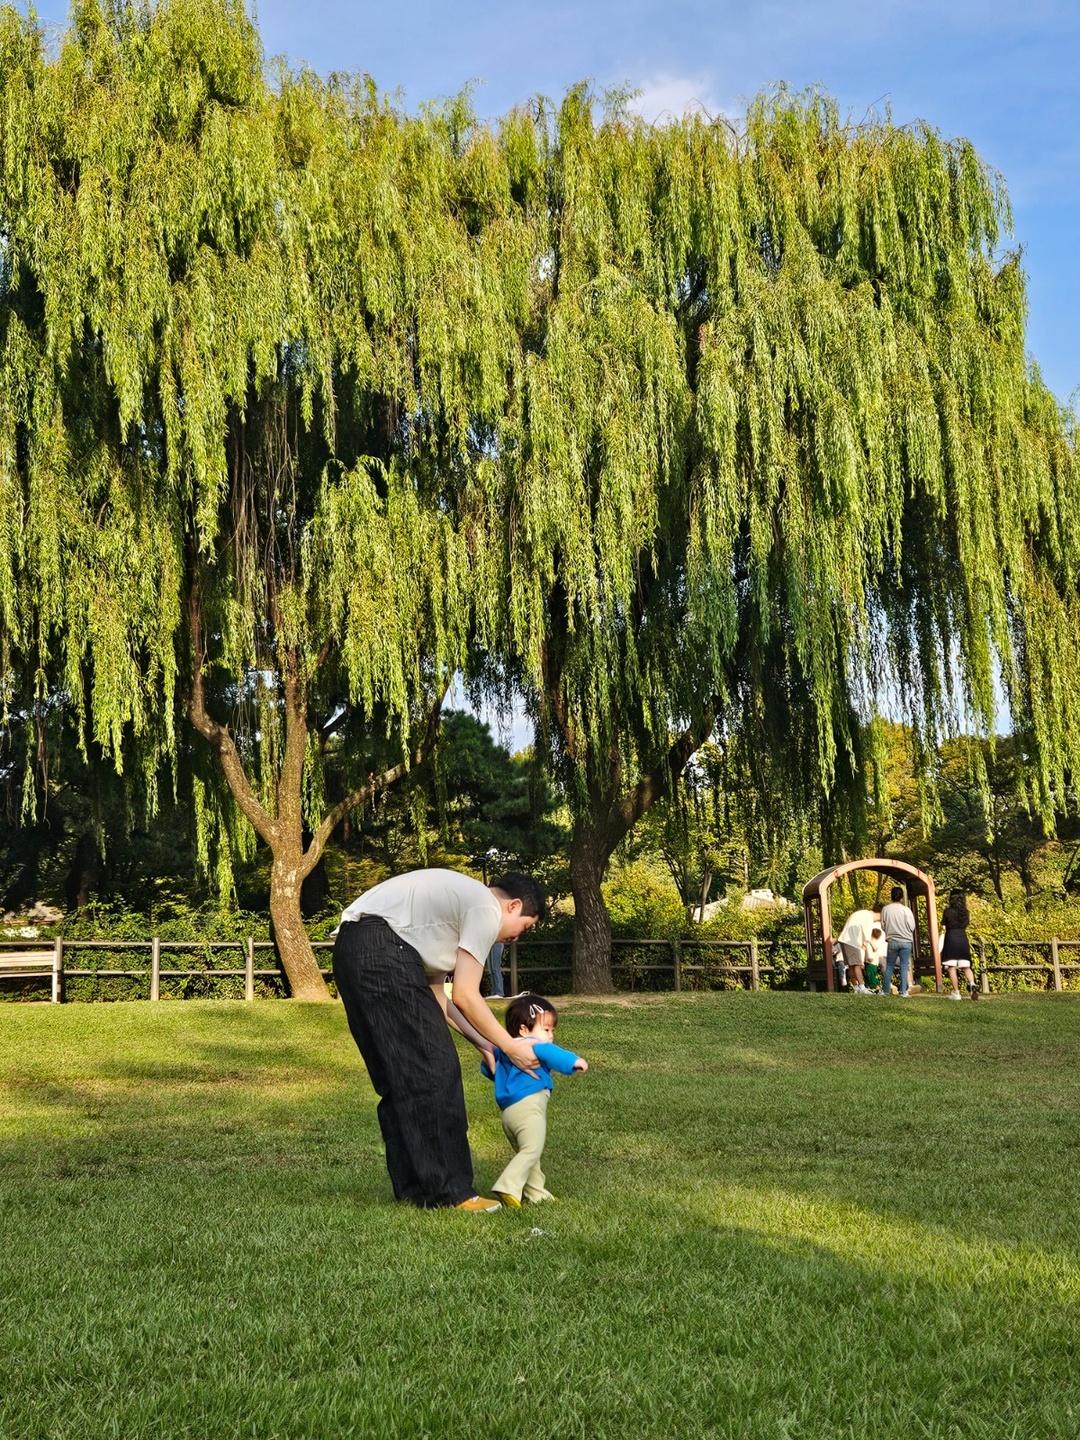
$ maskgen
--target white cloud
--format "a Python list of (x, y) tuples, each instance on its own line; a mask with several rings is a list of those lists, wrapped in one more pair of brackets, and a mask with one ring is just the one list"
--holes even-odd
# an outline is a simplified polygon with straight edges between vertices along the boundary
[(639, 88), (639, 93), (630, 103), (629, 108), (650, 123), (681, 118), (688, 112), (701, 111), (714, 118), (726, 113), (726, 108), (714, 94), (711, 81), (706, 77), (662, 73), (644, 81)]

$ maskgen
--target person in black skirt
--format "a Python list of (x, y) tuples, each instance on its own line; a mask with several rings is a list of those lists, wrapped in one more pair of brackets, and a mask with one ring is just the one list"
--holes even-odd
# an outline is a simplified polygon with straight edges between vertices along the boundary
[(968, 930), (970, 919), (965, 893), (961, 890), (953, 890), (950, 894), (948, 905), (945, 910), (942, 923), (944, 932), (941, 953), (942, 964), (947, 968), (951, 989), (950, 999), (962, 1000), (960, 971), (966, 972), (965, 977), (972, 999), (977, 998), (977, 988), (975, 984)]

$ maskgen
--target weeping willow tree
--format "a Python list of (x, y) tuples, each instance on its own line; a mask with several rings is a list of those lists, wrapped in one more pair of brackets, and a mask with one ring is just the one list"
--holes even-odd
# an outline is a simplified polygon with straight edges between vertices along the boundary
[[(65, 705), (81, 737), (152, 794), (189, 726), (204, 748), (193, 790), (203, 855), (227, 887), (229, 856), (261, 839), (272, 852), (271, 914), (295, 995), (325, 994), (300, 922), (299, 890), (338, 820), (425, 750), (450, 675), (498, 673), (523, 687), (574, 808), (575, 985), (609, 985), (609, 928), (599, 885), (615, 847), (711, 732), (739, 740), (749, 784), (790, 804), (808, 795), (837, 803), (861, 773), (864, 722), (885, 705), (908, 720), (921, 758), (949, 728), (992, 729), (996, 675), (1035, 762), (1033, 802), (1049, 816), (1077, 754), (1077, 472), (1073, 434), (1024, 356), (1024, 287), (1017, 260), (997, 250), (1008, 212), (1000, 189), (969, 146), (884, 122), (846, 128), (827, 100), (782, 95), (754, 106), (741, 128), (694, 119), (654, 129), (614, 108), (597, 123), (585, 91), (478, 126), (463, 102), (404, 117), (365, 84), (284, 73), (268, 85), (257, 36), (238, 0), (166, 0), (156, 8), (79, 0), (68, 33), (50, 49), (35, 18), (0, 9), (0, 658), (8, 712)], [(322, 752), (343, 731), (352, 768), (341, 793), (327, 796)], [(386, 755), (375, 770), (360, 739), (376, 731)]]
[(1071, 426), (1024, 357), (1025, 285), (1016, 256), (998, 251), (1009, 217), (1004, 191), (967, 142), (946, 142), (927, 126), (845, 125), (828, 99), (780, 94), (753, 105), (742, 128), (696, 118), (654, 129), (615, 109), (596, 124), (587, 93), (576, 91), (554, 116), (541, 110), (511, 117), (503, 143), (537, 182), (529, 197), (539, 244), (536, 318), (522, 338), (521, 377), (503, 435), (512, 498), (510, 633), (543, 740), (564, 777), (576, 816), (571, 865), (576, 914), (574, 986), (609, 987), (610, 930), (599, 886), (613, 849), (710, 732), (737, 740), (744, 775), (779, 815), (794, 800), (834, 812), (857, 799), (867, 722), (885, 707), (909, 723), (923, 765), (942, 733), (962, 726), (993, 733), (996, 676), (1038, 762), (1031, 791), (1047, 816), (1078, 757), (1076, 628), (1080, 482)]
[[(285, 75), (266, 83), (258, 39), (239, 0), (169, 0), (155, 8), (87, 1), (74, 7), (69, 31), (50, 49), (35, 18), (0, 10), (0, 646), (7, 711), (65, 703), (83, 740), (153, 792), (160, 775), (176, 774), (179, 730), (190, 723), (204, 747), (194, 787), (200, 853), (227, 886), (229, 857), (262, 839), (272, 854), (270, 906), (277, 944), (295, 996), (326, 995), (300, 919), (299, 891), (338, 819), (409, 765), (431, 740), (440, 697), (471, 642), (483, 644), (498, 609), (488, 577), (493, 507), (485, 495), (484, 423), (506, 408), (506, 363), (528, 287), (528, 226), (516, 220), (491, 136), (466, 146), (455, 107), (408, 121), (364, 85)], [(354, 752), (346, 793), (327, 800), (322, 760), (328, 736), (375, 727), (392, 757), (377, 774)]]

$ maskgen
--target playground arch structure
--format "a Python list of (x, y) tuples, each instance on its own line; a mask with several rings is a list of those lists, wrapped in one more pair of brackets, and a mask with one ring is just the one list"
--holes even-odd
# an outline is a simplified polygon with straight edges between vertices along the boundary
[(869, 858), (840, 864), (820, 872), (803, 886), (804, 921), (807, 951), (807, 977), (810, 988), (836, 989), (832, 953), (833, 929), (829, 893), (832, 886), (854, 872), (870, 871), (902, 888), (916, 918), (916, 928), (912, 956), (913, 978), (916, 982), (926, 975), (933, 975), (937, 992), (943, 990), (934, 882), (927, 874), (904, 862), (881, 858)]

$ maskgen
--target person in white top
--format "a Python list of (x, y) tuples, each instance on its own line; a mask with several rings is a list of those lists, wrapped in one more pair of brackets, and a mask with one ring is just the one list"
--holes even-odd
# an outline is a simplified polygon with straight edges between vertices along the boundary
[(496, 1046), (518, 1067), (531, 1072), (539, 1066), (530, 1040), (511, 1039), (479, 994), (485, 960), (494, 942), (517, 939), (543, 917), (546, 903), (543, 890), (531, 877), (511, 872), (489, 886), (452, 870), (427, 869), (396, 876), (371, 888), (345, 909), (335, 942), (333, 973), (352, 1033), (380, 1099), (378, 1115), (394, 1197), (424, 1208), (454, 1207), (480, 1213), (500, 1208), (498, 1202), (475, 1194), (460, 1066), (447, 1024), (468, 1038), (492, 1065)]
[(879, 921), (877, 912), (869, 910), (856, 910), (848, 919), (838, 938), (854, 993), (868, 993), (864, 980), (863, 968), (872, 931)]
[(904, 901), (904, 892), (900, 886), (893, 886), (890, 903), (883, 907), (881, 914), (881, 923), (887, 942), (887, 951), (881, 991), (882, 995), (890, 995), (892, 975), (894, 964), (899, 966), (899, 994), (905, 998), (908, 993), (908, 969), (914, 942), (916, 921), (913, 912)]

